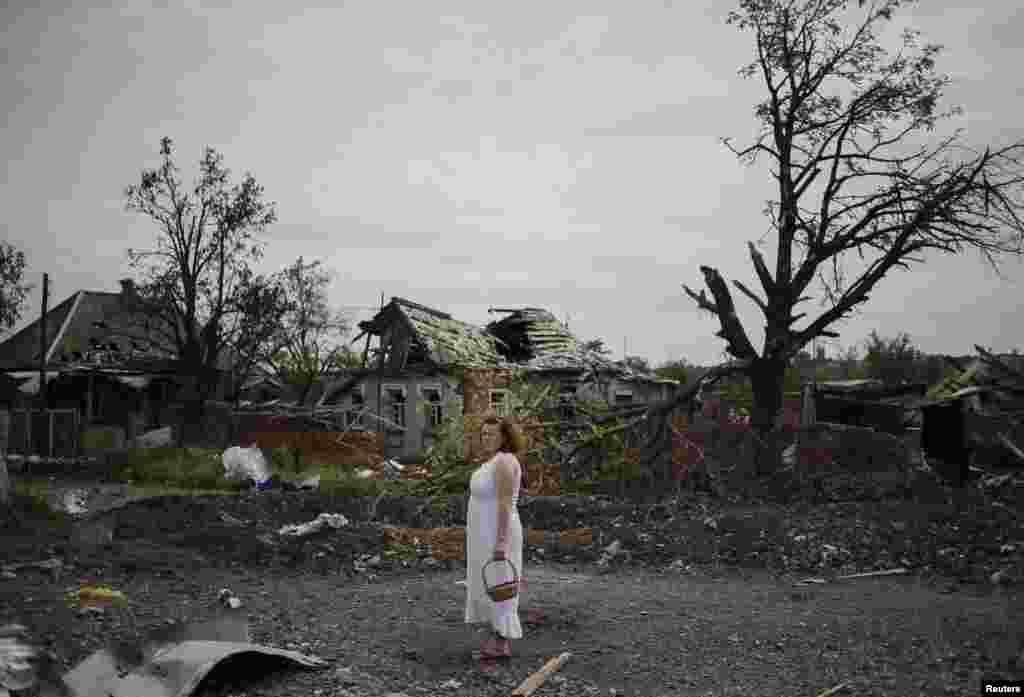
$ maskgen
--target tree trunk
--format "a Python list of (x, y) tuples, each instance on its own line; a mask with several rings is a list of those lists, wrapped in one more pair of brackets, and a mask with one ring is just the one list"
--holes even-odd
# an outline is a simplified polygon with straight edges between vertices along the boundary
[(0, 451), (0, 513), (5, 515), (10, 502), (10, 481), (7, 467), (5, 454)]
[(755, 470), (757, 477), (774, 472), (778, 464), (778, 449), (775, 442), (775, 435), (779, 426), (779, 418), (782, 408), (786, 361), (777, 359), (758, 359), (750, 368), (749, 375), (752, 385), (754, 401), (751, 421), (752, 431), (755, 438)]
[(9, 437), (10, 413), (7, 409), (0, 409), (0, 509), (6, 509), (10, 500), (10, 480), (6, 463), (6, 457)]

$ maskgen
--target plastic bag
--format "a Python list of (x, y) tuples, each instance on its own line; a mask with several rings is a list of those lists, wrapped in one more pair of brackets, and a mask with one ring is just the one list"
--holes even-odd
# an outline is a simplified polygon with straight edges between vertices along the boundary
[(259, 485), (270, 478), (269, 468), (261, 450), (257, 447), (245, 448), (234, 446), (223, 452), (222, 459), (225, 470), (225, 478), (229, 480), (240, 481), (251, 479)]

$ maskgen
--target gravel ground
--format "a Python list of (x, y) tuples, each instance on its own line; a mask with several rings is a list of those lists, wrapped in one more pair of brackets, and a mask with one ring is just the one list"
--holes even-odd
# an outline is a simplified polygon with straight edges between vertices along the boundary
[[(478, 671), (472, 655), (480, 636), (462, 623), (462, 569), (385, 559), (360, 573), (355, 562), (381, 552), (380, 527), (360, 522), (298, 541), (282, 541), (272, 536), (281, 524), (305, 522), (327, 507), (316, 496), (299, 496), (213, 498), (170, 497), (134, 503), (117, 512), (113, 543), (90, 550), (74, 542), (68, 529), (28, 517), (3, 529), (1, 562), (37, 560), (53, 555), (67, 565), (60, 577), (26, 568), (0, 581), (0, 622), (20, 621), (69, 667), (113, 639), (126, 639), (169, 620), (204, 620), (221, 614), (216, 593), (227, 586), (240, 598), (255, 642), (313, 653), (331, 662), (329, 669), (312, 672), (284, 669), (269, 662), (218, 668), (199, 692), (202, 697), (250, 694), (256, 697), (429, 695), (504, 695), (548, 659), (567, 649), (575, 655), (557, 676), (535, 694), (670, 695), (811, 695), (844, 682), (858, 695), (977, 694), (979, 677), (1024, 675), (1024, 607), (1017, 584), (957, 584), (954, 577), (927, 573), (798, 587), (792, 585), (812, 562), (786, 564), (806, 543), (791, 541), (798, 535), (868, 534), (847, 522), (842, 508), (810, 507), (797, 519), (781, 517), (777, 509), (758, 507), (706, 508), (683, 526), (638, 527), (628, 521), (602, 523), (602, 535), (619, 537), (633, 553), (602, 569), (589, 562), (594, 550), (581, 550), (574, 564), (528, 562), (523, 609), (540, 608), (548, 616), (541, 626), (529, 626), (510, 663), (489, 676)], [(99, 617), (82, 616), (65, 605), (63, 594), (86, 577), (126, 592), (133, 610), (112, 610)], [(759, 563), (736, 564), (759, 546), (764, 548)], [(666, 559), (686, 557), (678, 572), (664, 572)], [(767, 536), (785, 541), (784, 552), (761, 542)], [(925, 514), (918, 542), (933, 534)], [(985, 522), (959, 524), (960, 528), (989, 530)], [(886, 519), (877, 524), (891, 530), (891, 510)], [(570, 549), (545, 556), (572, 557)], [(912, 519), (903, 532), (917, 529)]]

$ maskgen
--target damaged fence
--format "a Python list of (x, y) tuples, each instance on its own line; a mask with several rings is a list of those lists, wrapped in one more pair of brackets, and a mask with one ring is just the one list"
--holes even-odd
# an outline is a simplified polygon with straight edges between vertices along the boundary
[(305, 458), (330, 462), (335, 464), (359, 466), (374, 466), (385, 459), (383, 434), (374, 431), (313, 430), (309, 415), (302, 416), (286, 414), (237, 413), (233, 416), (235, 433), (240, 434), (239, 442), (257, 444), (260, 448), (273, 449), (284, 447), (300, 451)]

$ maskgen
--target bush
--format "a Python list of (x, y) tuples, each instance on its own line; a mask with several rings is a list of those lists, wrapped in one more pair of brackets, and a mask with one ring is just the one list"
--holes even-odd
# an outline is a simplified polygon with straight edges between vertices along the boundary
[(301, 471), (303, 466), (302, 461), (302, 454), (300, 449), (290, 446), (281, 446), (272, 450), (269, 459), (271, 467), (274, 471), (283, 472), (292, 472), (297, 473)]
[(232, 485), (225, 479), (220, 450), (193, 448), (157, 448), (155, 449), (135, 449), (127, 451), (117, 458), (112, 468), (112, 475), (116, 480), (133, 482), (144, 485), (149, 484), (194, 489), (221, 489), (228, 488)]
[(357, 497), (374, 497), (386, 492), (388, 488), (385, 483), (374, 479), (360, 477), (353, 473), (342, 472), (329, 479), (321, 478), (320, 489), (323, 493), (336, 496)]
[(588, 478), (583, 479), (563, 481), (561, 485), (562, 494), (568, 496), (591, 496), (594, 492), (594, 481)]

